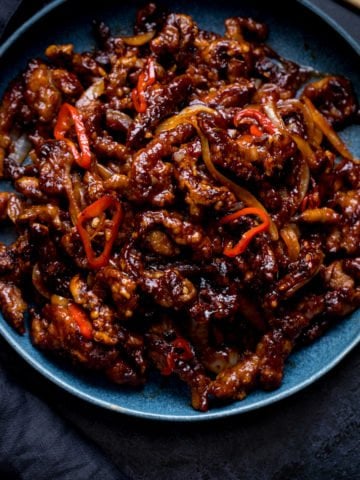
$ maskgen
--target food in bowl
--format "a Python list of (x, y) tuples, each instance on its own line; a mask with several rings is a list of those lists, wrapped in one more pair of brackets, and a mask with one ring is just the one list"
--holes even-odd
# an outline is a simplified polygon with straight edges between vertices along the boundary
[(68, 358), (76, 364), (101, 373), (117, 384), (141, 389), (153, 369), (163, 376), (175, 375), (190, 387), (192, 407), (203, 412), (220, 402), (241, 400), (254, 388), (275, 389), (282, 383), (285, 362), (292, 351), (324, 334), (328, 328), (359, 307), (360, 242), (359, 163), (335, 131), (359, 120), (358, 102), (350, 81), (339, 75), (322, 75), (282, 57), (266, 44), (267, 26), (250, 18), (233, 17), (225, 20), (225, 35), (202, 30), (189, 15), (167, 12), (150, 3), (137, 13), (133, 37), (116, 36), (102, 22), (95, 26), (97, 45), (91, 52), (77, 52), (72, 44), (48, 46), (45, 59), (33, 59), (5, 92), (0, 109), (0, 175), (11, 182), (15, 191), (0, 193), (0, 220), (13, 225), (17, 235), (12, 245), (0, 244), (0, 307), (4, 317), (20, 334), (25, 334), (25, 312), (29, 312), (29, 333), (36, 348)]

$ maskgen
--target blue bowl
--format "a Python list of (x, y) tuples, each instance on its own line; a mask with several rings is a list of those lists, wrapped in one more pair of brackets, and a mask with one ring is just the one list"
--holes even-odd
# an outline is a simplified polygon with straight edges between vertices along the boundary
[[(55, 360), (32, 346), (28, 335), (20, 336), (0, 317), (0, 332), (12, 347), (31, 365), (54, 383), (82, 399), (117, 412), (144, 418), (177, 421), (197, 421), (230, 416), (259, 408), (289, 396), (309, 385), (334, 367), (360, 340), (360, 310), (345, 319), (312, 345), (295, 352), (287, 362), (283, 384), (278, 390), (271, 392), (255, 391), (242, 401), (217, 408), (205, 413), (200, 413), (191, 409), (189, 394), (186, 387), (172, 378), (164, 379), (154, 374), (143, 390), (132, 390), (119, 387), (94, 374), (81, 372), (59, 360)], [(358, 58), (355, 52), (360, 53), (360, 46), (336, 33), (336, 24), (329, 25), (301, 5), (288, 2), (247, 1), (239, 2), (225, 0), (218, 2), (197, 1), (190, 4), (184, 0), (166, 1), (172, 10), (181, 11), (193, 15), (202, 27), (223, 33), (223, 19), (236, 15), (250, 15), (268, 24), (271, 32), (269, 42), (272, 47), (284, 56), (304, 65), (310, 65), (323, 72), (344, 74), (352, 80), (356, 90), (360, 92), (360, 78), (357, 70)], [(0, 83), (0, 94), (4, 91), (9, 81), (25, 68), (28, 59), (43, 56), (44, 49), (51, 43), (73, 43), (78, 51), (89, 49), (95, 44), (90, 31), (93, 18), (103, 20), (120, 34), (130, 34), (136, 8), (141, 2), (125, 2), (111, 1), (103, 2), (101, 7), (87, 5), (86, 9), (78, 2), (55, 1), (22, 26), (0, 49), (1, 78)], [(360, 155), (360, 126), (350, 126), (341, 135), (355, 154)], [(0, 231), (0, 241), (10, 241), (12, 232)], [(9, 188), (9, 184), (2, 184), (1, 189)], [(346, 33), (339, 30), (344, 37)]]

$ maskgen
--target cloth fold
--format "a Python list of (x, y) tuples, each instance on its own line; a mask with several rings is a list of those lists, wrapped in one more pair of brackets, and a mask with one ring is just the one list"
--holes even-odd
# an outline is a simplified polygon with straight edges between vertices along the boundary
[(79, 434), (68, 424), (64, 421), (42, 401), (16, 382), (12, 375), (5, 370), (4, 361), (0, 358), (0, 478), (9, 479), (34, 480), (69, 480), (99, 478), (103, 480), (115, 480), (126, 479), (105, 457), (99, 450)]

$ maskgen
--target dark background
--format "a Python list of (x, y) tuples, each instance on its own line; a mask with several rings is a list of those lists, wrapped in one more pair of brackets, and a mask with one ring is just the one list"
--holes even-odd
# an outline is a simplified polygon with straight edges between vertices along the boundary
[[(21, 450), (14, 461), (10, 456), (18, 449), (9, 447), (8, 440), (0, 431), (0, 477), (4, 479), (88, 479), (101, 480), (121, 478), (121, 474), (111, 468), (111, 462), (132, 479), (160, 480), (165, 479), (215, 480), (219, 479), (270, 480), (323, 480), (354, 480), (360, 478), (360, 424), (359, 347), (352, 352), (334, 369), (313, 385), (292, 397), (261, 410), (218, 421), (186, 424), (146, 421), (107, 411), (86, 403), (56, 387), (27, 365), (4, 341), (0, 338), (0, 371), (6, 378), (5, 384), (0, 382), (0, 426), (18, 422), (37, 421), (34, 440), (29, 450), (36, 452), (32, 458), (21, 459)], [(313, 0), (315, 4), (330, 14), (350, 33), (360, 41), (360, 17), (355, 13), (330, 0)], [(48, 443), (40, 439), (51, 428), (70, 444), (73, 454), (83, 455), (84, 463), (96, 465), (91, 472), (80, 465), (73, 469), (67, 468), (68, 456), (67, 450), (57, 450), (58, 440), (51, 438)], [(5, 30), (3, 39), (46, 2), (25, 0)], [(16, 411), (3, 409), (1, 401), (15, 402), (15, 396), (19, 406)], [(53, 470), (51, 452), (55, 452), (64, 468)], [(0, 0), (0, 7), (7, 8), (21, 2)], [(37, 463), (42, 466), (35, 475), (28, 465)], [(8, 19), (3, 15), (0, 33)], [(66, 438), (65, 431), (69, 431), (74, 438)], [(44, 411), (51, 417), (44, 419)], [(59, 422), (61, 429), (57, 426), (52, 422)], [(6, 419), (6, 411), (11, 412)]]

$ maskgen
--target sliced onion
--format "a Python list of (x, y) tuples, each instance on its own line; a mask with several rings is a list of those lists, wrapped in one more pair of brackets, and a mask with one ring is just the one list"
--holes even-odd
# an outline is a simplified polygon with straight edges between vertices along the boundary
[(85, 198), (86, 194), (81, 178), (80, 174), (74, 172), (71, 176), (72, 187), (74, 193), (73, 193), (76, 204), (79, 208), (81, 210), (85, 208), (87, 204)]
[(307, 162), (306, 160), (302, 155), (301, 160), (298, 190), (298, 199), (299, 203), (301, 203), (306, 195), (309, 186), (310, 180), (310, 170)]
[(13, 141), (12, 145), (13, 149), (8, 158), (20, 164), (24, 162), (28, 155), (32, 147), (32, 145), (29, 139), (27, 134), (24, 133), (14, 140)]
[(103, 180), (107, 180), (113, 177), (114, 176), (114, 172), (103, 165), (97, 162), (95, 162), (95, 168), (97, 172), (102, 178)]
[(307, 164), (311, 167), (309, 168), (315, 168), (317, 165), (316, 156), (308, 142), (298, 135), (296, 134), (291, 134), (291, 135), (302, 155), (306, 160)]
[(322, 131), (315, 125), (314, 132), (314, 136), (311, 142), (314, 145), (318, 147), (321, 145), (324, 136)]
[(322, 132), (315, 123), (312, 116), (311, 112), (306, 104), (305, 104), (298, 100), (299, 104), (299, 108), (301, 104), (303, 107), (303, 113), (305, 122), (308, 129), (308, 135), (309, 143), (316, 146), (320, 146), (321, 143), (323, 138), (323, 134)]
[(69, 299), (66, 298), (55, 294), (52, 294), (50, 300), (52, 305), (58, 306), (67, 307), (69, 303)]
[(298, 196), (298, 201), (300, 205), (305, 196), (308, 190), (310, 181), (310, 168), (308, 167), (314, 168), (317, 166), (316, 157), (309, 144), (297, 134), (292, 134), (291, 136), (296, 143), (299, 150), (300, 150), (301, 156), (300, 162), (301, 162), (299, 175)]
[(300, 251), (300, 246), (298, 238), (298, 230), (295, 224), (289, 224), (285, 226), (280, 230), (280, 235), (285, 244), (287, 249), (288, 255), (291, 261), (296, 261), (299, 255)]
[(72, 223), (76, 226), (79, 215), (81, 211), (76, 198), (73, 185), (72, 180), (70, 173), (70, 169), (71, 168), (67, 167), (64, 173), (64, 185), (65, 191), (67, 195), (69, 204), (69, 211)]
[(140, 34), (133, 36), (121, 37), (125, 44), (129, 45), (130, 46), (140, 46), (144, 45), (153, 39), (156, 33), (156, 31), (151, 31), (149, 32)]
[(339, 223), (340, 215), (332, 209), (328, 207), (323, 207), (321, 208), (307, 209), (298, 216), (298, 220), (302, 221), (306, 223), (324, 223), (322, 224), (331, 223)]
[(281, 130), (286, 130), (286, 126), (283, 120), (277, 110), (274, 102), (271, 102), (264, 104), (263, 108), (265, 112), (268, 117), (277, 128)]
[(113, 130), (122, 132), (127, 133), (129, 129), (133, 123), (133, 119), (128, 115), (122, 111), (108, 108), (106, 111), (106, 125)]
[(51, 297), (51, 294), (47, 288), (45, 286), (42, 279), (40, 269), (38, 264), (36, 263), (33, 268), (32, 273), (32, 282), (37, 291), (44, 297), (48, 299), (52, 298)]
[(103, 78), (100, 78), (95, 81), (81, 96), (77, 101), (75, 105), (76, 105), (77, 108), (82, 108), (86, 107), (99, 97), (104, 94), (105, 90), (105, 82)]
[(218, 112), (215, 110), (202, 104), (196, 104), (187, 107), (177, 114), (167, 119), (158, 126), (156, 130), (156, 135), (166, 131), (176, 128), (178, 125), (187, 121), (193, 124), (193, 117), (202, 112), (209, 113), (214, 115), (218, 115)]
[(315, 123), (323, 133), (329, 141), (342, 157), (346, 158), (350, 160), (354, 160), (353, 155), (349, 151), (344, 143), (331, 126), (326, 119), (315, 107), (309, 98), (303, 96), (303, 100), (311, 113), (313, 119)]

